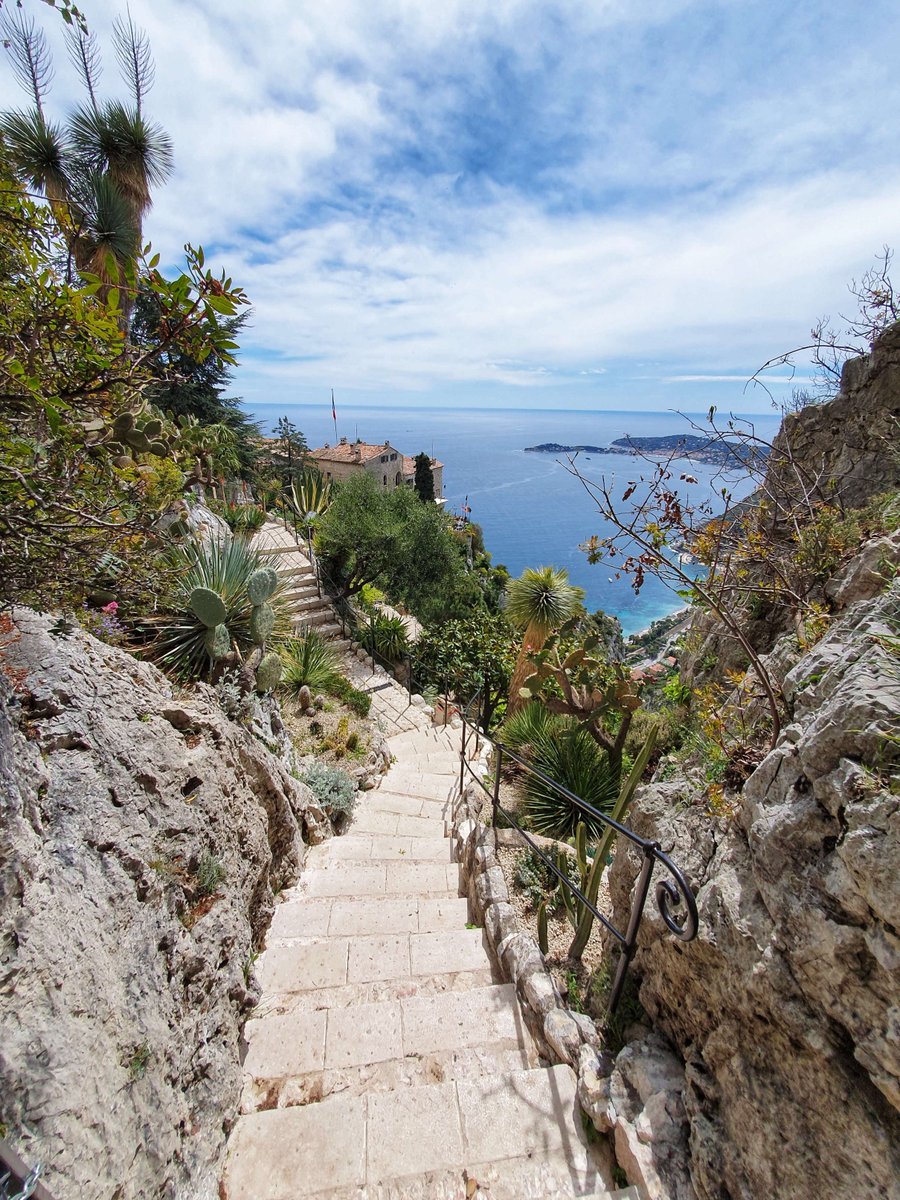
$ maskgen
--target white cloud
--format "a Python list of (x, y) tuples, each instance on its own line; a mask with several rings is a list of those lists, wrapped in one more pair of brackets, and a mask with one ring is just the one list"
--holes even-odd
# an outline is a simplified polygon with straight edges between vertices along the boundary
[[(175, 139), (177, 173), (159, 194), (147, 231), (172, 264), (185, 240), (204, 244), (248, 292), (255, 307), (237, 387), (249, 400), (284, 399), (322, 387), (451, 396), (455, 387), (589, 395), (604, 403), (648, 360), (660, 385), (735, 384), (771, 354), (804, 341), (816, 316), (849, 307), (845, 282), (863, 271), (884, 242), (900, 242), (900, 165), (885, 116), (900, 96), (888, 64), (870, 60), (866, 22), (889, 33), (898, 20), (886, 0), (875, 0), (850, 26), (823, 29), (800, 8), (690, 0), (514, 0), (378, 1), (267, 0), (251, 9), (203, 0), (132, 0), (133, 15), (150, 33), (159, 70), (150, 108)], [(62, 112), (79, 94), (61, 50), (53, 106)], [(95, 0), (87, 14), (107, 50), (114, 0)], [(0, 106), (22, 103), (5, 71), (0, 74)], [(35, 14), (58, 42), (59, 15), (35, 5)], [(779, 37), (760, 39), (777, 21)]]

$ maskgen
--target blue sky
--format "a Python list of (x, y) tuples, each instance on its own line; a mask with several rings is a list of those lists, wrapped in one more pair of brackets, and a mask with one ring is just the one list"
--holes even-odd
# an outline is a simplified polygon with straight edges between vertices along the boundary
[[(246, 288), (255, 306), (233, 389), (250, 403), (325, 403), (332, 387), (345, 403), (527, 407), (768, 410), (768, 395), (743, 389), (746, 377), (771, 355), (806, 341), (815, 319), (853, 311), (847, 282), (862, 275), (885, 244), (900, 244), (900, 156), (894, 114), (900, 110), (900, 10), (893, 0), (831, 4), (753, 0), (328, 0), (267, 0), (252, 6), (227, 0), (131, 0), (132, 15), (151, 35), (158, 75), (148, 108), (174, 138), (177, 172), (158, 196), (146, 232), (171, 265), (185, 240), (200, 244)], [(65, 58), (58, 15), (31, 0), (30, 8), (59, 49), (50, 109), (62, 113), (78, 93)], [(118, 3), (83, 0), (88, 20), (104, 41)], [(0, 105), (22, 104), (8, 70), (0, 75)], [(117, 87), (111, 51), (104, 81)], [(792, 387), (780, 370), (774, 391)]]

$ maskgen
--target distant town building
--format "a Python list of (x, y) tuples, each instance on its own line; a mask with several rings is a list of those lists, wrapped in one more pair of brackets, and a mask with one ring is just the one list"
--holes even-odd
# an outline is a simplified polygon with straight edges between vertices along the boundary
[[(361, 471), (365, 471), (374, 477), (381, 487), (388, 490), (402, 486), (413, 486), (415, 474), (415, 459), (404, 455), (388, 442), (378, 445), (367, 444), (359, 440), (350, 443), (343, 436), (337, 445), (331, 446), (327, 443), (322, 447), (310, 451), (306, 457), (315, 463), (326, 479), (340, 482)], [(435, 502), (443, 502), (442, 476), (443, 464), (434, 459), (430, 460), (434, 481)]]

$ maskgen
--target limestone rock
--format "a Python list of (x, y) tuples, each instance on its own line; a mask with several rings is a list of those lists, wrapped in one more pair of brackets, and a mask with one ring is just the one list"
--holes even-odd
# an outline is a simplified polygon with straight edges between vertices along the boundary
[(45, 1164), (47, 1186), (60, 1200), (119, 1200), (171, 1196), (214, 1200), (225, 1133), (236, 1115), (240, 1084), (240, 1028), (256, 994), (252, 962), (273, 911), (273, 891), (295, 883), (305, 854), (300, 830), (312, 796), (261, 743), (222, 713), (211, 690), (202, 686), (185, 700), (156, 669), (79, 631), (53, 634), (54, 618), (19, 610), (0, 638), (0, 840), (0, 1117), (22, 1157)]
[[(685, 1062), (684, 1107), (690, 1127), (691, 1182), (700, 1200), (793, 1200), (895, 1196), (900, 1175), (900, 938), (900, 818), (896, 782), (900, 757), (900, 676), (896, 662), (878, 642), (900, 613), (900, 582), (873, 598), (853, 605), (788, 673), (784, 683), (794, 718), (744, 786), (740, 811), (731, 819), (713, 817), (687, 780), (651, 785), (640, 790), (631, 811), (631, 826), (672, 854), (695, 888), (700, 916), (700, 936), (687, 945), (671, 937), (650, 897), (634, 964), (643, 1005), (657, 1028), (671, 1041)], [(609, 875), (617, 927), (624, 927), (640, 862), (631, 847), (619, 843)]]

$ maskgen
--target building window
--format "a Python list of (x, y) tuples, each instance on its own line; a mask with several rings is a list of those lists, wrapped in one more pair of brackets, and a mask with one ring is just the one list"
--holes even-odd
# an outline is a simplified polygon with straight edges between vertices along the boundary
[(398, 471), (395, 477), (395, 486), (400, 486), (402, 481), (402, 477), (400, 472)]
[(386, 455), (382, 455), (380, 459), (381, 462), (384, 463), (388, 461), (388, 456)]
[(387, 476), (386, 473), (383, 477), (383, 486), (385, 486), (386, 488), (387, 482)]
[(392, 453), (390, 456), (390, 461), (395, 461), (397, 457), (397, 453)]

